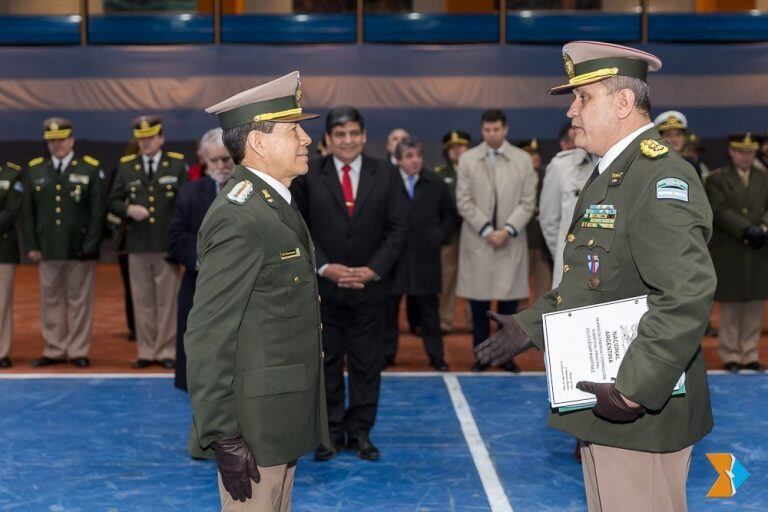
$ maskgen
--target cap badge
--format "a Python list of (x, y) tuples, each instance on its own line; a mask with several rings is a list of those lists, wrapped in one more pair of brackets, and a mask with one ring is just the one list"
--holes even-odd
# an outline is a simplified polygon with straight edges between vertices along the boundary
[(569, 78), (570, 79), (574, 78), (575, 74), (574, 64), (571, 58), (568, 54), (564, 52), (563, 55), (564, 64), (565, 70)]

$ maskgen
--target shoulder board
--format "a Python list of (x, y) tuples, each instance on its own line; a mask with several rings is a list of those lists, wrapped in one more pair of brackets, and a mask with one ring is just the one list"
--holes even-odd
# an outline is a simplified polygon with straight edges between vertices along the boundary
[(131, 155), (126, 155), (120, 158), (120, 162), (122, 163), (126, 163), (131, 161), (137, 158), (137, 155), (135, 154), (129, 154)]
[(167, 152), (165, 153), (168, 157), (172, 158), (182, 160), (184, 159), (184, 155), (180, 153), (174, 152)]
[(642, 154), (646, 157), (651, 159), (655, 159), (663, 156), (667, 154), (669, 150), (669, 148), (655, 140), (651, 139), (646, 139), (640, 142), (640, 149)]
[(97, 168), (100, 164), (100, 162), (96, 159), (88, 155), (84, 155), (82, 159), (87, 163)]
[(40, 164), (44, 162), (46, 158), (42, 157), (38, 157), (34, 159), (33, 159), (28, 162), (28, 166), (32, 167)]
[(227, 195), (227, 199), (231, 202), (241, 205), (246, 203), (253, 193), (253, 184), (248, 180), (243, 180), (234, 186)]
[(13, 170), (17, 171), (21, 171), (21, 166), (9, 161), (6, 161), (5, 164), (7, 167)]

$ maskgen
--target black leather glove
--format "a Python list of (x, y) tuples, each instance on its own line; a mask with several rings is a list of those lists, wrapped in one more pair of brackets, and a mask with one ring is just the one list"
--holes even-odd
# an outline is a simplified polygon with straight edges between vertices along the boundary
[(743, 236), (752, 246), (754, 248), (758, 249), (762, 247), (765, 243), (768, 232), (768, 228), (766, 228), (762, 225), (758, 224), (759, 225), (752, 225), (745, 229)]
[(629, 423), (636, 420), (645, 414), (645, 408), (641, 406), (636, 407), (632, 407), (627, 404), (622, 396), (613, 383), (598, 383), (587, 381), (581, 381), (576, 384), (577, 389), (595, 395), (597, 399), (597, 402), (593, 409), (594, 414), (604, 419), (615, 422), (622, 423)]
[(214, 451), (214, 455), (222, 481), (224, 487), (234, 500), (244, 502), (252, 497), (251, 479), (258, 483), (260, 482), (260, 474), (252, 453), (241, 436), (236, 436), (219, 440), (212, 442), (211, 447)]
[(499, 324), (500, 329), (494, 334), (475, 348), (474, 352), (479, 362), (483, 364), (490, 364), (496, 366), (509, 362), (512, 358), (520, 353), (533, 347), (533, 344), (512, 315), (500, 315), (492, 311), (488, 311), (487, 316)]

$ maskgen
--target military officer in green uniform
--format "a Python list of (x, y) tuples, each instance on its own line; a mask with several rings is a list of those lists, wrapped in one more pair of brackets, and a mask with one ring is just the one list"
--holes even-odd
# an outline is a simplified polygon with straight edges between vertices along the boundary
[[(439, 307), (441, 329), (445, 333), (451, 333), (456, 299), (456, 290), (458, 267), (459, 236), (461, 227), (459, 222), (448, 243), (441, 250), (442, 283)], [(471, 136), (466, 132), (454, 129), (442, 136), (443, 154), (445, 158), (445, 165), (435, 167), (435, 172), (448, 188), (454, 205), (456, 201), (456, 183), (457, 177), (456, 168), (459, 158), (471, 145)], [(464, 316), (466, 323), (471, 324), (471, 315), (466, 307)]]
[(718, 351), (726, 370), (736, 372), (742, 369), (758, 371), (765, 371), (765, 367), (760, 363), (758, 351), (763, 321), (765, 300), (768, 296), (768, 199), (768, 172), (755, 167), (758, 139), (748, 131), (729, 136), (730, 164), (711, 173), (706, 182), (706, 188), (714, 215), (714, 232), (710, 247), (718, 279), (715, 298), (719, 303)]
[[(575, 130), (575, 145), (601, 158), (579, 197), (564, 248), (562, 282), (527, 310), (516, 315), (501, 317), (491, 313), (503, 328), (476, 349), (482, 362), (498, 365), (531, 346), (543, 347), (542, 314), (638, 296), (647, 295), (648, 310), (638, 324), (637, 335), (624, 356), (615, 383), (577, 382), (578, 389), (597, 396), (595, 408), (568, 413), (550, 412), (549, 425), (581, 439), (582, 464), (589, 511), (686, 511), (686, 478), (693, 445), (713, 428), (706, 372), (700, 345), (709, 316), (716, 280), (707, 244), (712, 232), (712, 214), (704, 189), (693, 168), (662, 139), (649, 117), (650, 97), (645, 74), (660, 69), (661, 61), (651, 54), (618, 45), (585, 41), (565, 44), (563, 52), (569, 82), (550, 91), (555, 94), (573, 91), (574, 98), (567, 113)], [(670, 396), (682, 373), (686, 376), (684, 396)], [(605, 211), (598, 221), (592, 221), (593, 210)]]
[(27, 258), (38, 265), (40, 280), (40, 301), (42, 332), (46, 344), (42, 357), (31, 362), (34, 368), (69, 361), (78, 367), (90, 367), (89, 353), (91, 342), (95, 265), (98, 258), (103, 226), (104, 208), (100, 163), (89, 155), (76, 156), (75, 149), (74, 124), (69, 120), (56, 117), (44, 121), (44, 137), (50, 154), (30, 161), (23, 175), (23, 207), (22, 222)]
[(19, 262), (19, 255), (18, 238), (15, 228), (15, 224), (21, 210), (23, 185), (20, 179), (21, 167), (11, 162), (0, 163), (0, 369), (12, 367), (12, 363), (9, 356), (11, 347), (13, 319), (13, 290), (15, 267)]
[(309, 232), (292, 201), (289, 186), (294, 177), (307, 173), (310, 138), (298, 122), (318, 116), (302, 112), (299, 73), (294, 72), (279, 79), (241, 93), (206, 110), (219, 116), (225, 145), (237, 166), (235, 173), (208, 210), (198, 237), (199, 274), (185, 339), (188, 387), (199, 446), (212, 449), (217, 463), (222, 510), (289, 511), (297, 457), (323, 444), (330, 447), (324, 386), (321, 326), (314, 249)]
[(167, 259), (167, 229), (173, 214), (178, 190), (188, 179), (187, 168), (182, 154), (163, 151), (164, 139), (161, 117), (155, 116), (142, 116), (132, 120), (133, 134), (138, 144), (138, 153), (122, 157), (113, 183), (108, 207), (111, 213), (126, 222), (126, 242), (132, 298), (135, 317), (138, 357), (133, 364), (133, 368), (144, 368), (155, 362), (170, 370), (175, 367), (176, 299), (181, 280), (180, 265)]

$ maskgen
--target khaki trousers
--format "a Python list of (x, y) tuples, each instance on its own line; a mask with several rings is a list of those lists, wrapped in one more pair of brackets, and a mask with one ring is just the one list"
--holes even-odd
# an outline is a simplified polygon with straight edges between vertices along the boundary
[[(458, 265), (459, 243), (454, 243), (441, 248), (441, 268), (442, 276), (441, 293), (439, 297), (439, 312), (441, 329), (448, 331), (452, 330), (453, 319), (456, 300), (456, 289), (458, 273)], [(465, 322), (471, 330), (471, 316), (468, 301), (463, 309)]]
[(181, 280), (180, 266), (166, 262), (164, 253), (137, 253), (128, 255), (129, 273), (135, 319), (138, 354), (138, 359), (154, 360), (175, 359), (175, 343), (177, 315), (177, 298)]
[(0, 359), (9, 356), (11, 347), (13, 320), (13, 293), (15, 266), (14, 264), (3, 264), (0, 264)]
[(60, 260), (52, 260), (39, 262), (41, 316), (42, 334), (46, 344), (43, 356), (54, 359), (87, 357), (91, 346), (91, 334), (93, 319), (93, 306), (95, 271), (96, 261)]
[(291, 494), (295, 476), (296, 464), (290, 466), (284, 464), (270, 467), (258, 467), (261, 478), (260, 483), (251, 482), (252, 488), (252, 497), (245, 502), (235, 501), (223, 486), (221, 476), (217, 471), (218, 479), (218, 485), (222, 512), (291, 512)]
[(582, 442), (580, 446), (584, 482), (589, 512), (683, 512), (687, 511), (686, 484), (691, 459), (692, 446), (670, 453), (648, 453), (598, 445)]
[(758, 348), (760, 340), (764, 311), (764, 302), (759, 300), (742, 302), (719, 302), (719, 325), (718, 338), (719, 342), (718, 351), (721, 358), (725, 364), (730, 363), (746, 364), (758, 362)]

